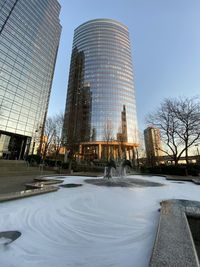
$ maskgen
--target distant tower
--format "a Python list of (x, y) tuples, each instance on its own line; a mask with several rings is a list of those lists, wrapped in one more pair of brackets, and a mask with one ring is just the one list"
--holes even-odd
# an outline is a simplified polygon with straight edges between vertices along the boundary
[(49, 100), (55, 64), (61, 31), (61, 26), (59, 20), (60, 6), (57, 0), (0, 0), (0, 158), (4, 153), (11, 158), (23, 158), (23, 155), (33, 150), (30, 147), (32, 139), (32, 145), (35, 141), (39, 142), (44, 126)]
[(147, 161), (148, 165), (153, 166), (158, 165), (160, 162), (160, 158), (162, 155), (162, 151), (159, 149), (162, 149), (162, 147), (160, 135), (160, 130), (157, 128), (153, 127), (149, 127), (144, 130), (144, 136), (146, 151)]
[[(87, 22), (81, 25), (75, 30), (69, 77), (63, 134), (66, 146), (75, 153), (84, 159), (92, 159), (96, 158), (101, 159), (106, 158), (107, 154), (115, 158), (119, 158), (119, 143), (123, 141), (123, 157), (132, 158), (134, 149), (138, 144), (135, 92), (133, 82), (133, 76), (130, 44), (128, 28), (119, 22), (109, 19), (95, 19)], [(105, 138), (105, 127), (109, 132), (109, 139)]]

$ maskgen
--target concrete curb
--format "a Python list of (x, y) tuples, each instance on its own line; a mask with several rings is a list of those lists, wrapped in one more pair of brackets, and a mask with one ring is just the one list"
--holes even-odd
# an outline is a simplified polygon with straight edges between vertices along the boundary
[(190, 267), (200, 267), (199, 262), (194, 243), (189, 225), (187, 219), (187, 215), (192, 216), (196, 216), (200, 214), (200, 202), (184, 200), (169, 200), (161, 202), (161, 213), (156, 237), (152, 255), (150, 261), (150, 267), (159, 267), (163, 266), (172, 267), (181, 267), (185, 266)]

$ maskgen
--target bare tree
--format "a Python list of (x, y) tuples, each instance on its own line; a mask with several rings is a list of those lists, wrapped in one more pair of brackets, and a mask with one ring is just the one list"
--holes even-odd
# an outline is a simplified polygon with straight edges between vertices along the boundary
[(42, 139), (43, 139), (42, 142), (43, 143), (42, 147), (42, 151), (43, 159), (47, 158), (46, 157), (47, 152), (49, 148), (50, 144), (52, 144), (53, 140), (54, 139), (56, 130), (55, 121), (53, 117), (48, 117), (46, 120), (44, 129), (44, 133)]
[(62, 134), (62, 130), (64, 119), (64, 115), (65, 114), (61, 113), (59, 114), (58, 114), (53, 117), (54, 125), (54, 135), (52, 139), (52, 149), (55, 156), (55, 159), (56, 161), (59, 154), (60, 150), (63, 144)]
[(181, 156), (185, 153), (186, 159), (187, 164), (188, 162), (188, 149), (198, 141), (200, 137), (200, 104), (198, 98), (177, 98), (175, 99), (166, 99), (162, 102), (160, 106), (155, 112), (150, 114), (147, 119), (147, 122), (159, 128), (160, 129), (163, 142), (164, 142), (169, 150), (162, 148), (157, 148), (159, 149), (167, 154), (175, 163), (176, 166)]
[(104, 139), (106, 142), (107, 160), (109, 160), (110, 156), (110, 145), (109, 143), (114, 140), (113, 133), (113, 126), (112, 121), (108, 119), (105, 124), (104, 127)]
[(174, 101), (174, 113), (177, 118), (179, 122), (179, 127), (177, 131), (177, 134), (184, 144), (184, 149), (186, 160), (187, 165), (188, 163), (188, 149), (193, 145), (197, 143), (200, 137), (200, 103), (198, 98), (194, 97), (192, 98), (181, 98), (178, 100)]
[(125, 143), (127, 140), (127, 134), (123, 132), (123, 128), (122, 124), (121, 124), (118, 129), (117, 138), (118, 145), (119, 149), (119, 156), (120, 160), (126, 157), (125, 150)]

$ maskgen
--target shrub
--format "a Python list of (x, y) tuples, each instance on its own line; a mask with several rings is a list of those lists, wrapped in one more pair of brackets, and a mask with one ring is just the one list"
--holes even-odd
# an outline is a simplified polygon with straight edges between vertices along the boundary
[(187, 166), (188, 174), (194, 176), (199, 176), (200, 172), (200, 165), (194, 164), (190, 164)]
[(187, 174), (187, 169), (185, 165), (177, 165), (179, 166), (171, 165), (160, 165), (158, 166), (150, 167), (146, 167), (142, 166), (141, 168), (141, 172), (148, 173), (158, 174), (175, 175), (179, 175), (186, 176)]
[(161, 168), (162, 173), (165, 174), (174, 175), (178, 175), (187, 176), (187, 169), (185, 165), (177, 165), (179, 166), (171, 165), (163, 165)]
[(41, 162), (41, 156), (37, 155), (28, 155), (25, 160), (29, 162), (29, 164), (35, 164), (33, 163), (40, 164)]
[(62, 162), (60, 161), (58, 161), (50, 159), (45, 159), (44, 163), (45, 161), (45, 165), (49, 166), (50, 167), (57, 167), (61, 166)]
[(62, 166), (61, 164), (62, 169), (68, 169), (69, 167), (69, 163), (67, 161), (66, 163), (62, 163)]

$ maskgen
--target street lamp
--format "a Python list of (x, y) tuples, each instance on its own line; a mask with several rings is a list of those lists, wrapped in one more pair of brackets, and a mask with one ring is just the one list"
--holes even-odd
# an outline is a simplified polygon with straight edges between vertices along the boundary
[(36, 142), (38, 130), (37, 128), (34, 133), (33, 139), (32, 152), (31, 154), (33, 155), (34, 153)]

